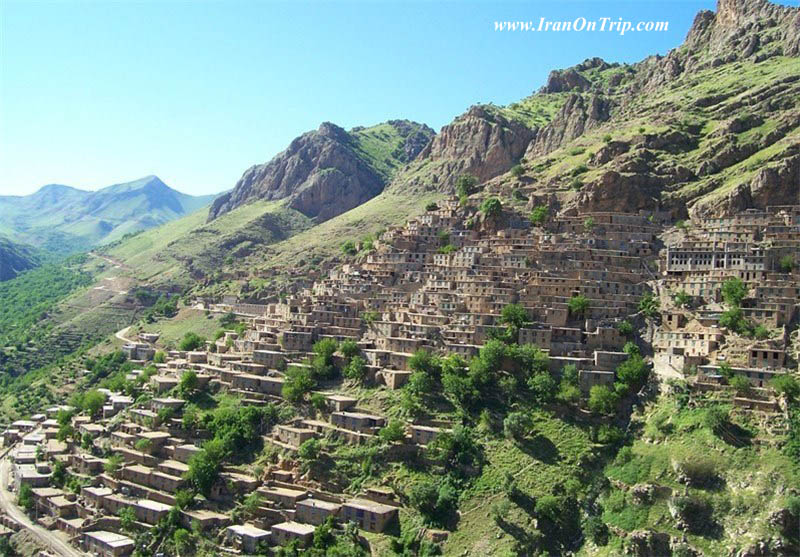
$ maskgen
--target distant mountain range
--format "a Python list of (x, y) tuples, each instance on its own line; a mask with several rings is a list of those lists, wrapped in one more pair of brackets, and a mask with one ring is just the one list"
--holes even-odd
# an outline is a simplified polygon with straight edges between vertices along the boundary
[(0, 233), (17, 242), (24, 243), (56, 253), (71, 253), (120, 239), (125, 235), (154, 227), (194, 212), (211, 203), (216, 196), (191, 196), (172, 189), (155, 176), (147, 176), (134, 181), (112, 185), (96, 191), (86, 191), (63, 185), (46, 185), (35, 193), (27, 196), (0, 196)]

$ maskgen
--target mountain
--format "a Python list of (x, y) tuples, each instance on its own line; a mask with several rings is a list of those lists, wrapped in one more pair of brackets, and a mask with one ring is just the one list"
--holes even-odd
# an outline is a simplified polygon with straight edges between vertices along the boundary
[(286, 149), (267, 163), (250, 167), (238, 181), (232, 191), (219, 197), (213, 204), (209, 213), (209, 221), (242, 205), (259, 199), (268, 200), (289, 199), (288, 206), (320, 222), (345, 212), (378, 195), (398, 168), (414, 159), (435, 134), (428, 126), (404, 120), (393, 120), (376, 126), (354, 128), (348, 132), (332, 123), (325, 122), (315, 131), (308, 132), (294, 139)]
[(56, 252), (69, 252), (76, 251), (121, 238), (125, 235), (154, 227), (191, 213), (209, 204), (215, 196), (192, 196), (172, 190), (156, 176), (148, 176), (131, 182), (117, 184), (95, 191), (85, 191), (62, 185), (48, 185), (28, 196), (0, 196), (0, 220), (4, 223), (1, 232), (31, 244)]
[(41, 262), (41, 254), (33, 247), (13, 242), (0, 235), (0, 282), (14, 278), (21, 272), (34, 268)]

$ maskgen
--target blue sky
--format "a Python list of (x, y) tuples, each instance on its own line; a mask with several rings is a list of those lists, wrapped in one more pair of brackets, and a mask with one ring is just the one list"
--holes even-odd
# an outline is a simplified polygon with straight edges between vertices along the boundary
[[(542, 85), (551, 69), (569, 66), (596, 55), (610, 61), (633, 62), (680, 45), (697, 11), (716, 7), (714, 0), (506, 2), (208, 2), (20, 2), (1, 0), (0, 13), (0, 194), (27, 194), (50, 182), (92, 189), (154, 173), (175, 189), (194, 194), (213, 193), (232, 187), (246, 167), (269, 160), (294, 137), (328, 120), (347, 128), (403, 117), (426, 123), (438, 130), (476, 101), (507, 104), (530, 94)], [(495, 20), (572, 20), (577, 17), (669, 22), (668, 33), (495, 33)]]

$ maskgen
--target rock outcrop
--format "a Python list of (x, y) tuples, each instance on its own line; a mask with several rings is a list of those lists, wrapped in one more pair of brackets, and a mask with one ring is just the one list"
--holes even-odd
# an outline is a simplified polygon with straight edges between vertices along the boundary
[[(349, 132), (326, 121), (316, 131), (308, 132), (293, 140), (287, 149), (267, 163), (250, 167), (241, 177), (232, 191), (218, 198), (211, 207), (208, 219), (212, 220), (242, 205), (257, 200), (270, 200), (289, 199), (289, 206), (321, 222), (351, 209), (379, 194), (386, 184), (387, 178), (382, 170), (388, 161), (375, 159), (360, 140), (370, 128), (355, 128)], [(389, 121), (392, 133), (383, 134), (395, 166), (409, 162), (414, 159), (435, 134), (429, 127), (406, 121)]]

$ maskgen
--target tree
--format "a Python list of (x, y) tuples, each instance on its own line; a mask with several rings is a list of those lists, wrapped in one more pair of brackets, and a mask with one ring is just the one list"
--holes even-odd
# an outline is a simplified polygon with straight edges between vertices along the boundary
[(691, 301), (691, 297), (685, 290), (681, 290), (673, 294), (673, 300), (675, 304), (679, 307), (688, 307)]
[(478, 181), (476, 177), (469, 174), (462, 174), (457, 179), (455, 183), (456, 191), (459, 197), (468, 196), (475, 192)]
[(174, 531), (172, 540), (178, 554), (180, 554), (189, 551), (192, 547), (193, 543), (192, 534), (187, 530), (183, 528), (179, 528)]
[(585, 521), (583, 530), (586, 537), (592, 540), (597, 546), (603, 546), (608, 543), (609, 533), (608, 527), (600, 516), (589, 516)]
[(753, 334), (756, 338), (760, 340), (764, 340), (770, 337), (770, 332), (768, 328), (762, 324), (758, 324), (753, 330)]
[(583, 227), (586, 232), (590, 232), (594, 229), (595, 223), (594, 218), (590, 216), (585, 219), (583, 223)]
[(305, 440), (298, 448), (297, 454), (300, 459), (306, 463), (315, 461), (319, 456), (322, 449), (321, 442), (315, 438)]
[(366, 377), (367, 371), (368, 371), (365, 359), (360, 356), (353, 356), (349, 363), (345, 368), (343, 373), (346, 378), (357, 381), (363, 382)]
[(524, 173), (524, 167), (520, 164), (516, 164), (518, 165), (513, 166), (510, 171), (511, 175), (515, 178), (520, 178)]
[(737, 306), (734, 306), (722, 313), (719, 322), (720, 326), (740, 334), (746, 333), (749, 328), (749, 324), (745, 317), (741, 308)]
[(547, 220), (549, 215), (549, 210), (547, 206), (536, 206), (532, 211), (530, 215), (530, 221), (533, 226), (541, 227)]
[(417, 509), (423, 517), (426, 523), (438, 526), (446, 526), (456, 512), (458, 492), (452, 482), (447, 480), (435, 484), (432, 480), (425, 480), (417, 483), (412, 486), (409, 493), (409, 502), (413, 508)]
[(354, 340), (349, 339), (344, 341), (339, 344), (339, 351), (348, 361), (361, 352), (357, 344)]
[(416, 372), (420, 372), (434, 378), (439, 376), (441, 369), (441, 364), (439, 358), (429, 351), (424, 349), (420, 349), (415, 352), (408, 361), (408, 365), (411, 370)]
[(796, 400), (800, 394), (800, 384), (794, 376), (787, 374), (779, 375), (775, 377), (770, 381), (770, 385), (775, 391), (786, 395), (789, 400)]
[(188, 465), (189, 469), (184, 476), (194, 488), (201, 493), (207, 496), (211, 488), (217, 479), (222, 462), (226, 454), (222, 440), (218, 439), (212, 439), (204, 444), (201, 450), (190, 458)]
[(649, 367), (645, 361), (638, 352), (637, 346), (637, 352), (630, 355), (628, 359), (621, 363), (616, 370), (617, 380), (626, 385), (629, 390), (639, 387), (645, 382), (649, 374)]
[(627, 320), (623, 320), (617, 323), (617, 328), (620, 333), (625, 336), (630, 336), (633, 332), (633, 325)]
[(304, 398), (305, 394), (309, 392), (314, 388), (316, 383), (310, 372), (307, 368), (297, 366), (293, 366), (287, 371), (282, 389), (282, 396), (291, 402), (295, 403), (299, 402)]
[(405, 429), (401, 421), (393, 419), (389, 421), (389, 423), (378, 432), (380, 439), (386, 443), (394, 443), (403, 440), (405, 437)]
[(590, 390), (588, 404), (590, 410), (596, 413), (603, 414), (612, 414), (616, 407), (617, 401), (617, 396), (608, 386), (602, 385), (594, 385)]
[(145, 438), (143, 438), (136, 441), (135, 446), (136, 450), (143, 452), (148, 452), (152, 447), (152, 440)]
[(134, 510), (131, 506), (127, 506), (121, 508), (118, 513), (120, 520), (120, 525), (121, 529), (128, 532), (132, 532), (134, 530), (136, 522), (136, 515)]
[(32, 512), (34, 505), (34, 501), (32, 489), (29, 484), (21, 484), (18, 495), (18, 505), (20, 506), (28, 512)]
[(155, 363), (165, 363), (166, 361), (166, 354), (162, 351), (160, 351), (160, 350), (155, 352), (153, 359), (154, 364)]
[(779, 264), (780, 270), (785, 273), (790, 273), (794, 270), (795, 262), (793, 256), (789, 255), (786, 255), (780, 258)]
[(351, 240), (348, 240), (341, 244), (341, 250), (344, 255), (352, 256), (356, 255), (358, 251), (355, 242)]
[(533, 374), (526, 383), (531, 391), (532, 400), (540, 404), (546, 404), (552, 401), (555, 397), (558, 387), (555, 380), (548, 372), (541, 372)]
[(589, 307), (590, 303), (588, 298), (582, 294), (577, 295), (573, 296), (569, 299), (568, 304), (569, 313), (574, 316), (584, 316)]
[(198, 376), (196, 372), (192, 370), (190, 370), (183, 373), (180, 380), (179, 385), (179, 390), (185, 393), (193, 391), (197, 389), (198, 383)]
[(752, 389), (749, 379), (742, 375), (738, 374), (731, 377), (728, 381), (730, 386), (734, 388), (738, 395), (746, 395), (750, 393)]
[(425, 210), (428, 212), (437, 211), (439, 208), (436, 202), (431, 202), (426, 205)]
[(92, 390), (84, 394), (82, 404), (83, 402), (83, 410), (90, 416), (95, 416), (100, 413), (106, 400), (106, 394), (96, 390)]
[(648, 293), (643, 296), (640, 301), (638, 305), (638, 310), (643, 313), (646, 317), (650, 318), (654, 318), (658, 313), (660, 309), (660, 305), (658, 301), (652, 294)]
[(314, 355), (311, 362), (311, 367), (313, 375), (318, 378), (329, 379), (335, 377), (338, 372), (334, 365), (333, 354), (338, 350), (338, 345), (337, 341), (331, 338), (323, 338), (315, 343), (312, 349)]
[(723, 299), (730, 307), (738, 307), (747, 294), (747, 287), (741, 279), (737, 278), (731, 278), (724, 281), (721, 290)]
[(493, 197), (485, 200), (481, 203), (480, 210), (487, 218), (494, 218), (500, 215), (502, 211), (502, 204), (498, 198)]
[(205, 338), (193, 332), (187, 332), (184, 336), (179, 345), (179, 349), (182, 351), (194, 351), (205, 345)]
[(529, 320), (527, 312), (524, 307), (518, 304), (508, 304), (502, 309), (499, 321), (502, 324), (518, 329), (524, 326)]
[(503, 430), (506, 438), (514, 440), (519, 440), (523, 438), (529, 433), (532, 428), (532, 423), (529, 415), (520, 411), (514, 411), (507, 415), (503, 422)]

